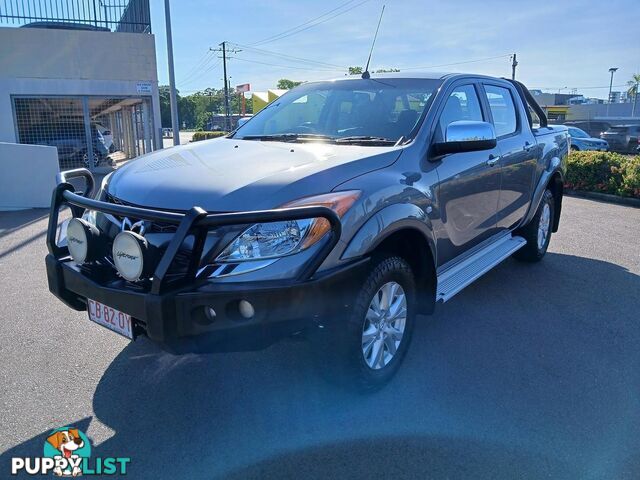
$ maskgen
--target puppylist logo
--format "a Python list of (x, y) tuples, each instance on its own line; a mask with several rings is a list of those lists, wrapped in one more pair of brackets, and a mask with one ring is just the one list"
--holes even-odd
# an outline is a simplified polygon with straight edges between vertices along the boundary
[(47, 437), (44, 445), (42, 457), (12, 457), (11, 474), (15, 475), (24, 472), (30, 475), (44, 475), (51, 473), (60, 477), (77, 477), (81, 475), (127, 475), (127, 464), (132, 460), (128, 457), (98, 457), (91, 459), (91, 446), (88, 437), (80, 430), (68, 427), (64, 427), (53, 430)]

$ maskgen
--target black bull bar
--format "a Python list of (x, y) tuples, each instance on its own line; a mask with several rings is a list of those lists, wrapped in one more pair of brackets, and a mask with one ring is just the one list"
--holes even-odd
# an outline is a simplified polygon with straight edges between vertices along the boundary
[[(189, 235), (194, 236), (188, 272), (182, 280), (194, 280), (200, 263), (207, 233), (210, 229), (233, 225), (243, 226), (258, 223), (319, 218), (325, 218), (330, 224), (329, 238), (324, 240), (318, 251), (301, 269), (296, 280), (303, 281), (310, 279), (338, 242), (341, 235), (341, 223), (337, 214), (329, 208), (321, 206), (308, 206), (244, 212), (211, 214), (196, 205), (184, 213), (157, 210), (104, 202), (90, 198), (95, 186), (93, 175), (86, 169), (80, 168), (59, 173), (58, 182), (53, 192), (47, 234), (47, 246), (50, 254), (59, 260), (69, 255), (67, 247), (61, 247), (56, 244), (57, 227), (60, 208), (65, 205), (69, 206), (73, 217), (81, 217), (87, 209), (118, 216), (177, 225), (177, 229), (155, 268), (152, 278), (150, 293), (159, 295), (167, 289), (166, 276), (179, 250)], [(83, 178), (87, 184), (84, 192), (76, 192), (74, 186), (68, 181), (74, 178)]]

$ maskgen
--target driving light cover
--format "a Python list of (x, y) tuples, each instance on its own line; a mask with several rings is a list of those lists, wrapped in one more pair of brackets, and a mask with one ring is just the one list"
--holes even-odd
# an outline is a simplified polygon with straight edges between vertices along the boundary
[(147, 240), (139, 234), (129, 231), (123, 231), (116, 236), (113, 242), (112, 254), (115, 266), (120, 275), (127, 280), (133, 282), (138, 281), (142, 275), (144, 270), (144, 255), (148, 248)]
[[(306, 219), (254, 224), (232, 241), (217, 258), (216, 262), (224, 263), (249, 261), (258, 259), (277, 258), (292, 254), (308, 248), (319, 241), (330, 229), (330, 224), (325, 218), (312, 218)], [(359, 196), (361, 191), (346, 191), (326, 194), (300, 199), (282, 206), (281, 208), (307, 206), (325, 206), (335, 211), (340, 218), (345, 214)]]
[(91, 227), (88, 223), (78, 218), (74, 218), (69, 221), (67, 228), (67, 243), (70, 255), (76, 264), (83, 264), (87, 258), (88, 250), (88, 237), (87, 230)]
[(71, 256), (75, 263), (81, 264), (95, 260), (99, 255), (102, 247), (104, 243), (96, 226), (83, 219), (77, 218), (72, 218), (68, 223), (66, 231), (66, 240), (68, 249)]

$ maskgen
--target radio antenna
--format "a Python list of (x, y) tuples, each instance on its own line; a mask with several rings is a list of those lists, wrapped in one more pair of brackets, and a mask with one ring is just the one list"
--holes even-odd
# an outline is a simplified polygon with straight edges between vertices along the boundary
[(381, 13), (377, 27), (375, 33), (370, 51), (365, 69), (363, 73), (362, 74), (362, 78), (365, 79), (370, 79), (369, 66), (371, 58), (374, 48), (378, 33), (385, 8), (385, 4), (384, 6), (383, 4)]

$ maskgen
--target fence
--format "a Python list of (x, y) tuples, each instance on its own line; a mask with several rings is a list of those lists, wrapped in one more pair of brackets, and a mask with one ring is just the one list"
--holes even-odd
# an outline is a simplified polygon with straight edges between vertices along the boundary
[(146, 97), (119, 97), (79, 96), (75, 97), (57, 96), (44, 97), (38, 96), (14, 96), (13, 101), (15, 123), (19, 143), (54, 146), (57, 148), (59, 164), (61, 170), (85, 167), (91, 170), (110, 168), (119, 162), (153, 151), (153, 134), (154, 130), (151, 100)]
[(23, 27), (41, 27), (139, 33), (151, 33), (149, 0), (135, 0), (114, 2), (103, 0), (0, 0), (0, 25), (5, 25)]

